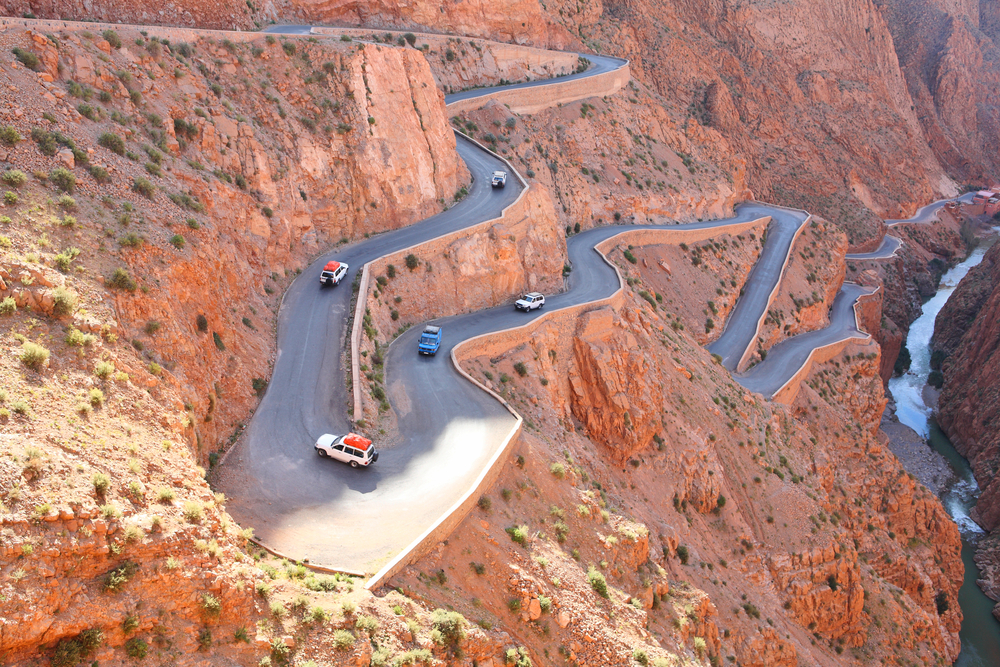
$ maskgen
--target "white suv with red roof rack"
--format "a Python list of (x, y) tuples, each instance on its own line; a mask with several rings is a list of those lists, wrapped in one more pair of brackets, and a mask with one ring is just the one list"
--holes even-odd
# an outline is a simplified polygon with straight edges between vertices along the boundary
[(349, 464), (354, 468), (361, 466), (366, 467), (376, 462), (378, 458), (378, 452), (369, 439), (355, 433), (343, 435), (324, 434), (316, 441), (315, 450), (320, 457), (330, 457)]
[(348, 271), (348, 264), (335, 261), (330, 261), (325, 265), (320, 277), (321, 285), (329, 285), (334, 286), (339, 284)]

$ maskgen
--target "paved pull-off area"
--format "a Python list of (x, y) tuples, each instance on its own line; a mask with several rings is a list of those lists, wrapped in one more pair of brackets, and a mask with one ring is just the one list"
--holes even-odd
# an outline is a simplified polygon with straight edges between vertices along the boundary
[[(416, 340), (422, 326), (413, 327), (389, 346), (386, 362), (388, 397), (398, 418), (401, 441), (381, 450), (379, 461), (368, 469), (357, 469), (317, 456), (312, 445), (322, 433), (345, 433), (352, 427), (345, 411), (350, 399), (343, 362), (353, 274), (340, 287), (320, 289), (317, 275), (330, 258), (349, 263), (353, 272), (383, 255), (498, 217), (519, 195), (523, 186), (511, 177), (506, 188), (493, 190), (488, 177), (495, 169), (508, 169), (500, 159), (458, 135), (457, 149), (474, 177), (467, 197), (451, 209), (413, 225), (340, 248), (320, 258), (287, 289), (279, 314), (277, 357), (269, 388), (245, 433), (223, 465), (216, 484), (228, 495), (228, 511), (244, 526), (252, 526), (263, 544), (292, 557), (333, 568), (372, 572), (415, 540), (469, 489), (516, 422), (499, 402), (467, 381), (451, 364), (451, 348), (467, 338), (522, 325), (544, 315), (540, 310), (526, 315), (506, 306), (434, 321), (445, 327), (444, 343), (435, 358), (416, 354)], [(724, 228), (735, 223), (770, 217), (767, 242), (721, 337), (708, 348), (732, 371), (752, 342), (778, 284), (796, 233), (809, 218), (805, 212), (750, 202), (737, 207), (735, 218), (684, 225), (609, 226), (592, 229), (568, 239), (568, 255), (573, 268), (563, 293), (548, 296), (544, 313), (612, 296), (621, 286), (615, 271), (594, 248), (598, 243), (628, 229)], [(849, 338), (867, 338), (857, 327), (853, 306), (865, 290), (848, 283), (835, 300), (829, 328), (797, 336), (772, 348), (765, 362), (734, 378), (746, 387), (770, 396), (796, 373), (813, 349)], [(623, 60), (585, 55), (594, 65), (586, 72), (572, 76), (583, 78), (625, 65)], [(282, 26), (269, 31), (308, 35), (309, 26)], [(503, 89), (547, 85), (538, 81)], [(468, 94), (479, 97), (491, 89), (478, 89)], [(467, 93), (445, 98), (450, 103)]]

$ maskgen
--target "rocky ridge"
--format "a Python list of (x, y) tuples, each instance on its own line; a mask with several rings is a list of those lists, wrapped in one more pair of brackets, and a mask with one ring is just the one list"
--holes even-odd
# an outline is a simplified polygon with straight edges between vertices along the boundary
[[(1000, 337), (997, 327), (1000, 296), (996, 287), (1000, 278), (1000, 245), (994, 245), (986, 254), (981, 264), (972, 268), (959, 284), (937, 317), (931, 345), (935, 352), (932, 366), (944, 372), (944, 383), (938, 405), (938, 422), (957, 450), (969, 460), (981, 492), (973, 511), (975, 521), (995, 536), (985, 539), (975, 558), (983, 571), (980, 585), (989, 597), (1000, 601), (1000, 563), (995, 534), (1000, 521), (999, 485), (995, 473), (1000, 455), (1000, 436), (994, 426), (1000, 413), (1000, 405), (995, 378), (998, 371), (996, 350)], [(1000, 614), (999, 605), (993, 615)]]

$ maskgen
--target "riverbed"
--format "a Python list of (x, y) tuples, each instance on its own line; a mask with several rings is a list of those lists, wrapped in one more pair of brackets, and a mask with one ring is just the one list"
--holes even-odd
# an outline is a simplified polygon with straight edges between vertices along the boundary
[(932, 450), (941, 456), (951, 470), (952, 478), (936, 489), (946, 509), (956, 523), (962, 535), (962, 558), (965, 565), (965, 575), (958, 598), (964, 617), (960, 633), (962, 650), (955, 664), (960, 667), (995, 667), (1000, 664), (1000, 623), (991, 615), (994, 604), (975, 584), (980, 573), (973, 560), (975, 540), (984, 532), (969, 516), (979, 490), (968, 462), (954, 448), (932, 418), (932, 406), (927, 403), (926, 381), (930, 370), (930, 343), (936, 317), (962, 278), (982, 260), (988, 245), (982, 243), (967, 259), (950, 270), (943, 276), (937, 294), (924, 304), (922, 314), (911, 326), (905, 343), (911, 354), (910, 372), (889, 381), (889, 388), (896, 405), (896, 416), (901, 423), (909, 427), (926, 440)]

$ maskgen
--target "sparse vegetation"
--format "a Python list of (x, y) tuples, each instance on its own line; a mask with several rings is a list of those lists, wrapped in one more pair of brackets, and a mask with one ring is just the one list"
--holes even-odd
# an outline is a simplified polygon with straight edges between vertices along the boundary
[(50, 355), (50, 351), (41, 345), (26, 340), (22, 345), (20, 356), (21, 362), (26, 366), (34, 370), (40, 370), (48, 361)]
[(107, 132), (100, 135), (98, 142), (99, 145), (123, 157), (125, 153), (125, 141), (118, 135), (111, 132)]

